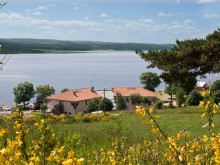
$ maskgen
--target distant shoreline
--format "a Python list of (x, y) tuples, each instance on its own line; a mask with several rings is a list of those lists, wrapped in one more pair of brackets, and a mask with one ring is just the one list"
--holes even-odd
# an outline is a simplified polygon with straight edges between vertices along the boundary
[(57, 40), (35, 39), (1, 39), (0, 37), (0, 44), (1, 44), (3, 48), (1, 52), (0, 53), (3, 54), (30, 54), (35, 53), (33, 54), (46, 53), (72, 53), (77, 52), (77, 53), (81, 52), (96, 51), (126, 51), (147, 50), (162, 50), (166, 49), (168, 50), (172, 48), (174, 44), (162, 44), (140, 43), (119, 43), (109, 42), (87, 41), (69, 41)]

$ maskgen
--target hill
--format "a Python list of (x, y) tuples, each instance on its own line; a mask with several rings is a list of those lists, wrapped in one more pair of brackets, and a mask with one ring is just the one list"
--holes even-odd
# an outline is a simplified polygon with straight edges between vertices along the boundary
[(58, 40), (38, 39), (0, 39), (0, 44), (2, 45), (3, 49), (2, 53), (6, 54), (27, 53), (50, 53), (63, 52), (84, 51), (105, 50), (149, 50), (156, 49), (158, 50), (169, 49), (173, 46), (170, 44), (155, 44), (133, 43), (117, 43), (109, 42), (87, 41), (68, 41)]

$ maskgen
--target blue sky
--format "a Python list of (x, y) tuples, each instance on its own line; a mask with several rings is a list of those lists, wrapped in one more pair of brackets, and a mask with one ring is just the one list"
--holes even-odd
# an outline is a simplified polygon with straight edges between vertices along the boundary
[(220, 0), (18, 0), (0, 0), (1, 4), (7, 1), (6, 5), (0, 9), (0, 38), (29, 38), (50, 39), (69, 40), (92, 41), (125, 42), (150, 43), (174, 43), (176, 39), (185, 40), (183, 39), (198, 38), (202, 38), (216, 30), (220, 27)]

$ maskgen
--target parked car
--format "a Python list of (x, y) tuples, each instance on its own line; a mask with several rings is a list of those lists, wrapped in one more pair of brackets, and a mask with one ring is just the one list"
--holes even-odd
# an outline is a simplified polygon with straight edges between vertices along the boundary
[(8, 106), (6, 108), (5, 106), (5, 111), (11, 111), (12, 107)]
[(4, 110), (3, 109), (3, 106), (0, 106), (0, 111)]

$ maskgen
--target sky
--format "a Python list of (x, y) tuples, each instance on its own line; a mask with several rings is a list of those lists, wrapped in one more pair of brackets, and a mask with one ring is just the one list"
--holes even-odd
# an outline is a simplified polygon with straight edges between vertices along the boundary
[(168, 43), (174, 44), (176, 40), (183, 40), (197, 38), (203, 38), (212, 33), (220, 27), (220, 0), (0, 0), (0, 4), (8, 3), (0, 9), (0, 38), (25, 38), (48, 39), (85, 41), (128, 42), (165, 44)]

